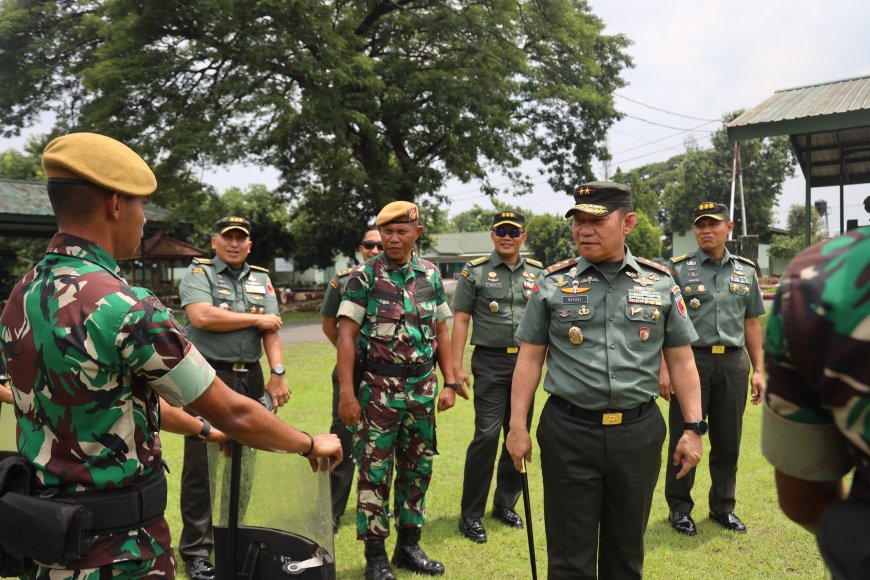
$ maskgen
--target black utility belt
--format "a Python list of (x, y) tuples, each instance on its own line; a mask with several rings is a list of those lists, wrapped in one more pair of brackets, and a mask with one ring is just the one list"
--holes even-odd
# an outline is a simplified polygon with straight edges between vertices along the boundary
[[(35, 471), (32, 465), (20, 456), (0, 461), (0, 489), (5, 490), (0, 496), (0, 536), (0, 562), (12, 562), (25, 568), (27, 559), (46, 564), (80, 559), (86, 555), (95, 535), (126, 532), (159, 521), (163, 516), (167, 501), (167, 484), (163, 472), (132, 487), (109, 490), (82, 492), (60, 492), (55, 488), (36, 489)], [(11, 575), (4, 565), (4, 575)]]
[(718, 345), (704, 346), (694, 346), (693, 344), (692, 348), (694, 352), (717, 355), (728, 354), (743, 351), (744, 347)]
[(253, 362), (249, 363), (243, 362), (236, 362), (232, 363), (228, 362), (222, 362), (212, 361), (207, 359), (207, 361), (215, 370), (226, 371), (249, 370), (260, 362)]
[(409, 365), (394, 364), (370, 359), (365, 360), (365, 370), (376, 375), (404, 378), (412, 378), (424, 376), (432, 370), (434, 366), (434, 361), (430, 360), (424, 363)]
[(475, 350), (478, 350), (487, 353), (500, 354), (517, 355), (519, 351), (519, 346), (499, 347), (475, 346)]
[(617, 425), (639, 418), (655, 406), (655, 401), (654, 399), (636, 407), (628, 409), (616, 409), (590, 410), (579, 407), (556, 395), (551, 395), (549, 401), (558, 409), (564, 413), (587, 422), (598, 425), (610, 426)]

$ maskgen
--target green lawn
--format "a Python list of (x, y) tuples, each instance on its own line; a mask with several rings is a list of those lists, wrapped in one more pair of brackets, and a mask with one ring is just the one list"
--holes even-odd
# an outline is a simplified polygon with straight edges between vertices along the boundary
[[(703, 461), (695, 485), (696, 518), (700, 531), (693, 539), (673, 533), (667, 521), (667, 507), (663, 497), (663, 475), (660, 479), (646, 537), (645, 577), (652, 578), (822, 578), (825, 572), (812, 536), (787, 520), (778, 509), (771, 469), (759, 451), (760, 409), (749, 405), (746, 412), (743, 449), (738, 480), (736, 511), (750, 529), (743, 535), (726, 532), (706, 518), (709, 475)], [(465, 451), (473, 432), (473, 406), (461, 399), (456, 408), (438, 417), (438, 441), (440, 456), (436, 458), (434, 476), (428, 496), (428, 521), (420, 544), (431, 556), (445, 563), (448, 578), (475, 579), (529, 578), (526, 532), (510, 529), (489, 517), (484, 520), (490, 542), (477, 546), (459, 535), (457, 527)], [(284, 358), (293, 392), (290, 408), (284, 408), (278, 416), (298, 427), (313, 433), (327, 430), (330, 420), (331, 383), (330, 375), (334, 362), (334, 349), (325, 342), (286, 347)], [(336, 540), (337, 578), (361, 578), (364, 566), (363, 547), (357, 540), (347, 513)], [(172, 434), (163, 435), (165, 455), (171, 467), (168, 517), (175, 541), (179, 536), (181, 523), (177, 507), (181, 464), (182, 438)], [(542, 513), (542, 484), (537, 462), (531, 463), (529, 472), (539, 573), (546, 578), (546, 546)], [(273, 482), (271, 497), (289, 495), (280, 492), (281, 481)], [(536, 412), (542, 408), (547, 395), (539, 389)], [(387, 542), (390, 554), (395, 541), (394, 535)], [(398, 577), (414, 577), (398, 570)]]

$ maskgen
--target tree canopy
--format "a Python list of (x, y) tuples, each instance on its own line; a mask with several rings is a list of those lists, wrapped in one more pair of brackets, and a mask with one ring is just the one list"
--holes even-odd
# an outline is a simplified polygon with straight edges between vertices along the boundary
[(358, 233), (385, 203), (397, 199), (444, 203), (437, 197), (446, 179), (481, 180), (484, 192), (496, 193), (488, 178), (498, 174), (510, 176), (515, 192), (529, 192), (532, 183), (520, 168), (523, 160), (539, 160), (554, 189), (568, 191), (575, 184), (593, 178), (591, 158), (607, 158), (604, 135), (618, 117), (611, 94), (625, 84), (619, 74), (632, 63), (624, 51), (630, 42), (621, 35), (607, 35), (585, 0), (494, 2), (415, 0), (305, 0), (233, 2), (229, 0), (99, 1), (6, 1), (0, 16), (0, 124), (8, 137), (50, 110), (58, 121), (54, 131), (85, 130), (100, 132), (127, 142), (155, 165), (165, 206), (180, 206), (172, 194), (207, 204), (208, 191), (196, 186), (201, 169), (243, 161), (276, 168), (281, 176), (280, 193), (293, 202), (293, 225), (307, 224), (303, 245), (293, 249), (296, 259), (326, 266), (337, 250), (352, 255)]

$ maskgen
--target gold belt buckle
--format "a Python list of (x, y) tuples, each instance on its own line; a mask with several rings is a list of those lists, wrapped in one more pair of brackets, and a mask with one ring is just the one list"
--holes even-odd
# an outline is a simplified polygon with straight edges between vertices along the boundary
[(725, 352), (725, 346), (723, 345), (713, 345), (712, 348), (712, 354), (724, 354)]
[(610, 413), (604, 413), (602, 416), (602, 425), (608, 426), (611, 425), (617, 425), (622, 423), (622, 412), (612, 412)]
[(515, 346), (511, 346), (506, 348), (506, 353), (509, 354), (514, 354), (518, 353), (519, 349), (520, 348)]
[(246, 363), (237, 362), (232, 364), (232, 370), (234, 371), (245, 370), (246, 368)]

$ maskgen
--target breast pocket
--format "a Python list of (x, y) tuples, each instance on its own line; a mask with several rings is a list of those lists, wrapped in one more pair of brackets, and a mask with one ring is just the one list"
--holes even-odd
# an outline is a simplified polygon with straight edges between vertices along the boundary
[(430, 342), (434, 340), (436, 336), (435, 302), (432, 300), (418, 303), (418, 308), (421, 333), (424, 339)]
[(573, 306), (569, 308), (556, 308), (551, 318), (554, 322), (551, 329), (556, 339), (565, 344), (567, 348), (589, 348), (597, 344), (601, 344), (600, 338), (602, 331), (599, 324), (597, 329), (593, 329), (593, 321), (595, 310), (593, 306), (584, 304), (580, 306)]
[(370, 317), (372, 328), (371, 338), (376, 340), (385, 341), (391, 341), (397, 336), (398, 332), (402, 325), (404, 317), (404, 308), (399, 304), (392, 302), (380, 302), (375, 311)]
[(625, 338), (627, 346), (631, 349), (642, 350), (651, 350), (660, 348), (662, 341), (662, 335), (664, 331), (662, 322), (664, 313), (662, 306), (657, 305), (635, 304), (628, 303), (625, 309)]
[(212, 289), (213, 304), (223, 309), (230, 309), (235, 300), (235, 293), (231, 290), (220, 287)]

